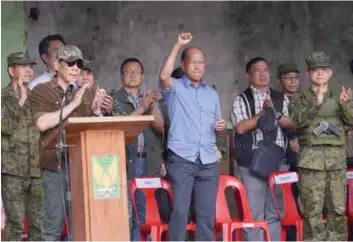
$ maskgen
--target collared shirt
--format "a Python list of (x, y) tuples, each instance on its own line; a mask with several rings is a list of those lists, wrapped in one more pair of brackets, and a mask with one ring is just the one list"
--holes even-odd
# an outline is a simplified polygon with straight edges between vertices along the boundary
[(44, 71), (41, 75), (34, 79), (28, 84), (28, 88), (31, 90), (36, 86), (39, 84), (47, 82), (51, 80), (53, 75), (50, 73), (46, 71), (45, 73)]
[[(50, 82), (47, 82), (34, 88), (30, 100), (32, 117), (32, 121), (35, 125), (38, 120), (43, 114), (53, 112), (60, 110), (61, 101), (64, 95), (64, 91), (58, 83), (55, 75)], [(55, 171), (58, 169), (58, 162), (55, 150), (43, 150), (43, 141), (47, 138), (51, 136), (56, 137), (58, 133), (58, 126), (55, 127), (40, 133), (39, 145), (40, 151), (40, 167), (45, 168)], [(82, 99), (81, 103), (68, 117), (88, 117), (93, 115), (91, 108), (93, 101), (92, 96), (89, 90), (85, 90)], [(64, 122), (67, 120), (66, 118)]]
[[(249, 119), (246, 110), (246, 105), (240, 95), (237, 95), (234, 100), (231, 112), (231, 121), (234, 128), (240, 121)], [(262, 111), (264, 101), (266, 98), (270, 99), (270, 90), (269, 88), (265, 94), (261, 92), (252, 86), (250, 88), (254, 97), (255, 111), (255, 115)], [(284, 148), (286, 144), (285, 145), (282, 129), (278, 127), (277, 135), (276, 144)], [(289, 102), (288, 97), (284, 95), (282, 115), (287, 117), (289, 116), (288, 111), (288, 106)], [(257, 143), (263, 139), (263, 134), (260, 129), (256, 129), (255, 134), (256, 132), (256, 137)], [(255, 148), (257, 144), (253, 144), (253, 148)]]
[(199, 155), (203, 164), (209, 164), (217, 161), (216, 133), (215, 128), (216, 121), (221, 118), (221, 112), (219, 98), (217, 92), (202, 79), (198, 88), (185, 76), (180, 79), (172, 79), (173, 85), (171, 91), (165, 91), (162, 86), (160, 88), (168, 109), (168, 113), (170, 121), (170, 127), (168, 137), (168, 148), (183, 158), (194, 163)]

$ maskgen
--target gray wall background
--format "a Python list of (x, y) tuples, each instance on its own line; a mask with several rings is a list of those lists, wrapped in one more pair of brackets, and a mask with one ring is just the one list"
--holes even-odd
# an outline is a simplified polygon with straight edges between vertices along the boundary
[[(347, 2), (29, 2), (25, 1), (24, 5), (29, 53), (41, 63), (38, 51), (38, 43), (46, 34), (61, 33), (67, 42), (78, 45), (83, 51), (85, 57), (92, 62), (99, 85), (109, 90), (120, 87), (119, 72), (120, 65), (125, 58), (138, 57), (145, 66), (145, 80), (144, 89), (157, 87), (160, 66), (169, 53), (180, 29), (192, 31), (194, 39), (192, 44), (201, 47), (207, 54), (207, 72), (205, 78), (211, 83), (216, 85), (220, 95), (223, 115), (228, 118), (233, 97), (246, 88), (245, 65), (248, 60), (256, 56), (262, 56), (270, 61), (272, 69), (272, 86), (278, 88), (276, 77), (276, 66), (282, 62), (293, 61), (297, 63), (301, 71), (301, 85), (306, 88), (308, 84), (305, 73), (306, 69), (304, 59), (309, 52), (315, 50), (323, 50), (331, 55), (334, 65), (334, 75), (331, 85), (338, 91), (342, 85), (353, 87), (353, 81), (347, 64), (353, 57), (353, 2)], [(39, 8), (39, 17), (37, 21), (28, 18), (31, 8)], [(45, 69), (42, 63), (35, 68), (35, 74), (39, 74)]]

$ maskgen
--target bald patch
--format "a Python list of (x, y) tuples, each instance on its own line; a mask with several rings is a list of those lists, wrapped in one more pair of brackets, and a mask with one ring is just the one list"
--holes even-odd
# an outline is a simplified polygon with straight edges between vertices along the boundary
[(190, 48), (186, 48), (182, 53), (181, 57), (181, 61), (185, 62), (189, 57), (191, 55), (198, 53), (202, 53), (202, 54), (205, 59), (205, 55), (202, 49), (197, 47), (188, 47)]

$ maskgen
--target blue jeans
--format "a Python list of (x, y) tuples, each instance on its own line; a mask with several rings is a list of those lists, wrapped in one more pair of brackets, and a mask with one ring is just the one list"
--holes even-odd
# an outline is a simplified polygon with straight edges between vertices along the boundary
[[(130, 189), (128, 193), (129, 213), (130, 235), (130, 240), (133, 241), (140, 241), (140, 229), (137, 220), (136, 216), (136, 212), (133, 206)], [(135, 195), (135, 199), (138, 217), (140, 224), (144, 224), (146, 220), (146, 200), (145, 196), (142, 191), (136, 191)], [(135, 173), (135, 177), (141, 177), (146, 175), (146, 159), (142, 158), (138, 158), (136, 161)], [(147, 238), (148, 241), (150, 241), (150, 234)], [(129, 184), (132, 181), (128, 181)]]
[(54, 172), (46, 169), (43, 173), (44, 200), (44, 216), (42, 234), (42, 241), (51, 241), (60, 240), (62, 229), (65, 222), (65, 217), (67, 210), (69, 204), (67, 200), (68, 182), (68, 178), (65, 171), (59, 172)]

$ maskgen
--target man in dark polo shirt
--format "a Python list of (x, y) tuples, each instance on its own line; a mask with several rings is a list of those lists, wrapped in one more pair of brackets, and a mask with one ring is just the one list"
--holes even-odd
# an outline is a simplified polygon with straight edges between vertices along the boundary
[[(56, 73), (51, 81), (39, 85), (34, 88), (31, 97), (31, 109), (33, 122), (40, 131), (39, 145), (40, 149), (40, 166), (43, 172), (44, 200), (44, 220), (42, 232), (42, 240), (49, 241), (59, 240), (65, 220), (66, 210), (68, 206), (67, 199), (63, 194), (67, 194), (68, 188), (68, 179), (64, 160), (59, 161), (56, 154), (56, 150), (43, 150), (42, 142), (50, 136), (54, 136), (58, 131), (60, 108), (61, 101), (67, 89), (70, 82), (76, 82), (79, 76), (84, 63), (82, 52), (75, 46), (71, 45), (67, 45), (59, 48), (55, 65)], [(97, 115), (101, 115), (101, 105), (106, 93), (104, 89), (99, 89), (94, 96), (89, 94), (87, 89), (88, 82), (73, 94), (68, 103), (63, 109), (63, 119), (65, 120), (69, 117), (83, 117)]]
[(168, 109), (170, 124), (168, 139), (168, 159), (167, 172), (171, 181), (174, 202), (168, 230), (169, 240), (174, 241), (185, 240), (185, 230), (187, 222), (191, 195), (193, 190), (197, 224), (196, 235), (196, 241), (214, 241), (214, 225), (216, 201), (219, 179), (219, 171), (216, 141), (216, 133), (225, 131), (225, 122), (221, 116), (219, 97), (215, 89), (208, 84), (203, 78), (205, 71), (205, 60), (203, 51), (198, 48), (186, 48), (181, 55), (181, 67), (185, 75), (181, 78), (175, 79), (171, 77), (177, 55), (181, 48), (188, 44), (192, 38), (191, 33), (180, 33), (167, 59), (163, 64), (160, 74), (160, 88)]

